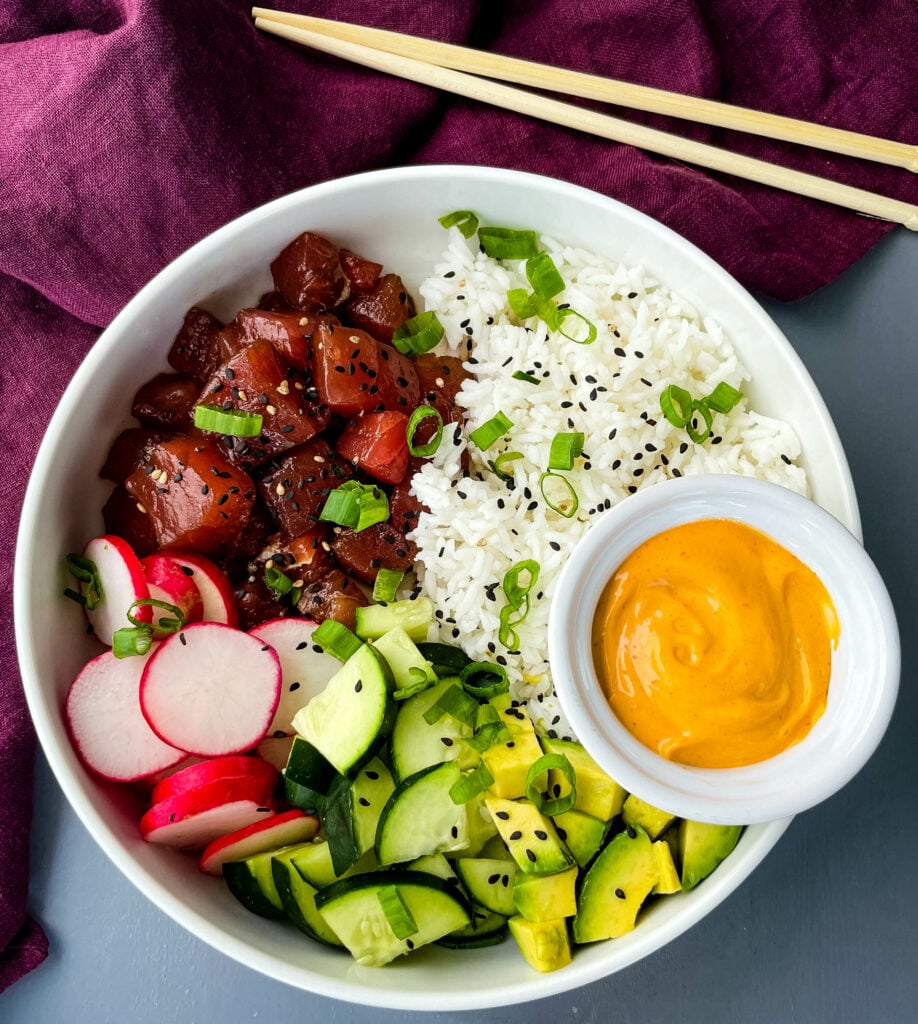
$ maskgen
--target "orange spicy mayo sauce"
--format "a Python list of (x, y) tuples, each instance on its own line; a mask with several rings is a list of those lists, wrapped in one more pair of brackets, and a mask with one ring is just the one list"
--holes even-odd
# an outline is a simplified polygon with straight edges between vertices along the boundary
[(839, 624), (831, 598), (819, 578), (798, 559), (761, 532), (733, 520), (711, 519), (680, 525), (651, 538), (636, 549), (617, 570), (601, 596), (593, 628), (593, 658), (603, 690), (615, 715), (638, 740), (667, 759), (696, 767), (723, 768), (744, 766), (772, 757), (803, 739), (826, 707), (832, 652), (839, 636)]

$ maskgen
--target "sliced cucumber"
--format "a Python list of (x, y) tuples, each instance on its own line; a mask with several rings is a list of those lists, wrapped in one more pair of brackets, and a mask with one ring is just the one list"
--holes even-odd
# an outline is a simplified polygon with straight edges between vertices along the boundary
[(286, 915), (297, 928), (311, 938), (324, 944), (341, 947), (342, 943), (331, 926), (318, 912), (316, 905), (316, 896), (319, 890), (304, 879), (292, 862), (297, 855), (296, 849), (278, 854), (272, 858), (272, 872), (275, 884)]
[(277, 890), (272, 871), (272, 857), (277, 854), (295, 852), (312, 844), (303, 843), (255, 855), (244, 860), (226, 862), (223, 866), (223, 875), (232, 894), (250, 911), (261, 916), (274, 919), (284, 919), (286, 915), (283, 902)]
[(308, 811), (320, 812), (330, 785), (337, 775), (335, 769), (315, 747), (300, 736), (295, 736), (291, 747), (286, 766), (282, 773), (286, 798), (292, 805)]
[(498, 944), (504, 941), (508, 933), (507, 918), (489, 911), (485, 908), (472, 903), (472, 924), (437, 941), (439, 946), (452, 949), (465, 949), (480, 948)]
[(516, 913), (513, 895), (513, 885), (517, 867), (514, 861), (480, 858), (464, 858), (455, 862), (455, 870), (473, 901), (492, 913), (508, 917)]
[(376, 856), (381, 865), (406, 863), (425, 855), (462, 849), (468, 845), (468, 825), (465, 805), (455, 804), (450, 797), (450, 788), (459, 780), (460, 771), (456, 762), (446, 762), (425, 768), (401, 782), (389, 798), (382, 812), (376, 833)]
[(465, 667), (472, 663), (472, 659), (459, 647), (437, 642), (420, 642), (416, 645), (422, 655), (433, 667), (438, 677), (458, 676)]
[(428, 630), (434, 619), (433, 605), (429, 598), (419, 597), (414, 600), (404, 600), (366, 606), (355, 609), (355, 633), (364, 640), (375, 640), (396, 627), (402, 628), (414, 642), (426, 640)]
[(371, 646), (363, 645), (330, 680), (325, 689), (296, 714), (292, 724), (296, 732), (310, 743), (343, 775), (354, 775), (370, 758), (391, 727), (394, 713), (393, 680), (387, 664)]
[[(385, 871), (353, 876), (335, 883), (316, 895), (315, 904), (321, 916), (361, 965), (378, 966), (388, 963), (397, 957), (466, 927), (472, 922), (472, 909), (456, 887), (432, 875), (413, 871)], [(394, 906), (402, 910), (398, 915), (402, 937), (396, 933), (390, 920)]]
[(388, 799), (396, 787), (388, 767), (378, 758), (372, 758), (352, 780), (340, 775), (333, 783), (325, 800), (322, 812), (323, 831), (328, 841), (330, 855), (335, 872), (340, 875), (359, 860), (362, 855), (373, 848), (379, 819)]
[(454, 684), (454, 680), (447, 679), (403, 702), (398, 709), (389, 742), (390, 758), (395, 779), (401, 781), (429, 766), (447, 761), (458, 760), (462, 769), (472, 767), (478, 760), (478, 754), (462, 741), (473, 735), (473, 727), (445, 714), (431, 726), (423, 717), (443, 694)]
[(393, 675), (397, 690), (408, 689), (422, 683), (432, 685), (437, 682), (437, 676), (432, 666), (424, 657), (404, 629), (398, 627), (388, 631), (373, 642), (373, 646), (386, 661)]

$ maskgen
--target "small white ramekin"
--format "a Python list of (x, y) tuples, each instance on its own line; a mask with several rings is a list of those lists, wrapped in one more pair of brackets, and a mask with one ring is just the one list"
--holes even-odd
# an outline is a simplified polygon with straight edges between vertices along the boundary
[[(627, 789), (648, 802), (681, 817), (714, 823), (749, 824), (779, 819), (806, 810), (836, 792), (860, 770), (879, 744), (892, 714), (899, 683), (900, 645), (894, 610), (881, 576), (857, 539), (826, 510), (784, 487), (737, 475), (705, 475), (668, 480), (631, 496), (601, 516), (575, 549), (561, 573), (553, 600), (549, 626), (549, 655), (555, 687), (570, 722), (584, 746), (605, 771)], [(591, 637), (596, 608), (604, 586), (624, 559), (645, 540), (679, 524), (713, 518), (736, 520), (760, 530), (795, 555), (821, 579), (832, 599), (842, 626), (838, 646), (833, 653), (827, 708), (806, 737), (783, 753), (753, 765), (728, 769), (703, 769), (670, 762), (641, 743), (617, 720), (602, 692), (592, 658)]]

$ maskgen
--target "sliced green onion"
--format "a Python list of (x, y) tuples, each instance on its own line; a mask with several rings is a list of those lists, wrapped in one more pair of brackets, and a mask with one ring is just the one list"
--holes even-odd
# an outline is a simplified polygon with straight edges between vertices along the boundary
[(406, 573), (398, 570), (379, 568), (373, 588), (372, 600), (384, 603), (394, 601), (399, 587)]
[[(155, 598), (137, 599), (132, 603), (127, 612), (127, 618), (132, 625), (144, 628), (151, 628), (156, 633), (165, 635), (177, 632), (185, 623), (185, 616), (181, 609), (175, 605)], [(154, 625), (139, 621), (134, 614), (134, 610), (143, 607), (157, 608), (169, 613), (169, 617), (160, 618)]]
[(315, 630), (312, 635), (312, 642), (320, 647), (327, 653), (345, 663), (364, 643), (354, 633), (341, 623), (332, 619), (325, 619)]
[[(416, 408), (409, 419), (406, 429), (406, 438), (410, 455), (418, 457), (429, 457), (436, 453), (442, 440), (443, 432), (443, 421), (440, 413), (436, 408), (425, 404)], [(420, 424), (426, 419), (434, 416), (437, 422), (437, 429), (429, 441), (422, 445), (415, 446), (413, 442), (414, 436)]]
[[(502, 588), (509, 606), (515, 609), (520, 608), (539, 578), (540, 568), (538, 561), (531, 559), (526, 559), (514, 564), (503, 577)], [(519, 583), (524, 573), (528, 576), (528, 582), (524, 584)]]
[(473, 770), (461, 776), (450, 788), (449, 793), (452, 802), (456, 804), (464, 804), (486, 790), (493, 784), (494, 780), (486, 765), (482, 762)]
[(548, 469), (553, 470), (572, 470), (575, 459), (582, 455), (585, 436), (583, 432), (572, 432), (570, 433), (557, 433), (552, 440), (550, 447)]
[[(549, 817), (569, 811), (574, 807), (576, 800), (576, 778), (574, 770), (567, 757), (561, 753), (545, 754), (532, 764), (527, 774), (526, 797), (537, 806), (542, 813)], [(539, 783), (542, 776), (554, 770), (560, 771), (570, 786), (570, 792), (558, 798), (548, 799), (542, 787)]]
[(105, 596), (97, 567), (93, 561), (80, 554), (71, 553), (66, 556), (65, 563), (68, 573), (85, 586), (85, 594), (74, 591), (69, 588), (65, 590), (65, 595), (85, 606), (88, 611), (96, 610)]
[[(579, 499), (575, 489), (568, 479), (559, 473), (550, 470), (542, 473), (539, 478), (539, 487), (545, 502), (551, 510), (568, 519), (572, 518), (579, 507)], [(550, 496), (547, 490), (548, 486), (556, 489), (554, 497)], [(559, 495), (557, 491), (558, 486), (563, 486), (564, 490), (563, 496)]]
[(486, 700), (498, 695), (509, 691), (509, 682), (506, 669), (498, 664), (482, 662), (474, 662), (462, 669), (459, 676), (461, 684), (467, 693), (478, 700)]
[(272, 592), (275, 599), (279, 601), (293, 590), (293, 583), (287, 575), (275, 567), (271, 566), (265, 568), (264, 575), (264, 581), (266, 585)]
[(394, 700), (399, 701), (405, 700), (429, 688), (434, 685), (433, 680), (425, 679), (408, 685), (395, 690), (392, 695)]
[(490, 703), (479, 704), (476, 716), (475, 728), (476, 732), (488, 725), (496, 723), (503, 724), (500, 715), (496, 708)]
[(436, 346), (442, 338), (445, 332), (443, 327), (434, 311), (427, 311), (407, 320), (393, 331), (392, 342), (393, 346), (401, 353), (407, 355), (417, 355), (425, 353)]
[(152, 647), (153, 633), (152, 628), (148, 626), (125, 627), (114, 631), (113, 636), (112, 652), (115, 658), (121, 659), (127, 657), (147, 654)]
[(358, 532), (378, 523), (387, 521), (389, 517), (389, 509), (387, 497), (378, 487), (349, 480), (330, 492), (320, 515), (320, 521), (325, 521), (348, 527)]
[(681, 428), (686, 426), (691, 418), (692, 408), (692, 398), (688, 391), (675, 385), (669, 385), (661, 394), (660, 398), (661, 410), (668, 422), (677, 427)]
[[(694, 400), (691, 405), (692, 415), (684, 427), (692, 441), (699, 444), (705, 441), (712, 431), (713, 414), (705, 402), (705, 401)], [(697, 428), (695, 424), (695, 418), (696, 414), (700, 415), (705, 425), (703, 432)]]
[(224, 409), (218, 406), (199, 405), (194, 408), (194, 426), (205, 431), (217, 433), (227, 436), (242, 437), (257, 437), (262, 430), (263, 418), (261, 414), (248, 412), (238, 409)]
[(507, 293), (507, 300), (513, 312), (519, 319), (524, 320), (537, 315), (538, 309), (535, 296), (520, 287), (516, 289), (510, 289)]
[(407, 939), (418, 932), (418, 926), (409, 908), (401, 895), (397, 886), (388, 886), (378, 890), (377, 897), (386, 919), (396, 938), (400, 940)]
[(523, 613), (514, 618), (515, 613), (519, 610), (508, 605), (502, 606), (499, 616), (499, 626), (498, 637), (501, 644), (511, 652), (518, 652), (520, 645), (519, 637), (514, 627), (522, 623), (529, 611), (528, 599)]
[(484, 752), (492, 747), (510, 740), (510, 734), (505, 724), (500, 721), (489, 723), (478, 729), (472, 737), (467, 738), (464, 742), (473, 749), (480, 753)]
[(479, 220), (477, 216), (471, 211), (465, 210), (457, 210), (442, 216), (438, 220), (439, 224), (446, 229), (455, 226), (459, 229), (464, 238), (470, 238), (478, 230)]
[(495, 416), (470, 433), (469, 438), (481, 450), (486, 450), (497, 440), (511, 429), (514, 424), (502, 412), (498, 412)]
[(467, 695), (460, 684), (455, 683), (449, 687), (427, 711), (423, 716), (426, 723), (431, 725), (447, 714), (464, 724), (474, 727), (479, 703)]
[(488, 460), (488, 465), (499, 478), (505, 480), (509, 480), (513, 478), (511, 473), (508, 473), (504, 468), (505, 464), (523, 458), (523, 454), (519, 452), (509, 451), (499, 454), (494, 460)]
[(716, 412), (723, 414), (729, 413), (742, 398), (743, 393), (725, 382), (720, 382), (711, 393), (703, 401), (708, 407)]
[(513, 379), (524, 381), (534, 385), (541, 385), (541, 379), (533, 375), (523, 371), (516, 371), (511, 375)]
[(479, 228), (478, 235), (481, 247), (488, 256), (497, 259), (526, 259), (537, 254), (538, 250), (538, 238), (535, 231), (486, 226)]
[[(575, 343), (584, 345), (591, 344), (596, 340), (598, 332), (594, 323), (582, 314), (570, 308), (558, 309), (558, 325), (553, 329), (562, 334), (562, 336)], [(563, 326), (563, 321), (572, 317), (576, 318), (586, 325), (587, 332), (585, 337), (577, 337), (565, 330)]]
[(564, 290), (565, 284), (550, 255), (546, 252), (542, 251), (528, 259), (526, 265), (526, 274), (535, 294), (541, 299), (546, 300), (550, 299)]

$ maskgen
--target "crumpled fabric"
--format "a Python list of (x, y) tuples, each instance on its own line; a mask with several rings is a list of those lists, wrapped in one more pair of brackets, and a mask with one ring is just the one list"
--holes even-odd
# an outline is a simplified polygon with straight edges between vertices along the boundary
[[(891, 228), (884, 222), (436, 92), (320, 55), (255, 31), (247, 4), (230, 0), (5, 0), (0, 11), (0, 396), (8, 429), (3, 434), (5, 485), (0, 491), (0, 568), (9, 580), (21, 497), (41, 433), (68, 379), (99, 331), (138, 289), (168, 262), (221, 224), (275, 197), (329, 178), (392, 165), (454, 162), (508, 167), (558, 177), (614, 197), (661, 220), (701, 247), (748, 287), (779, 299), (795, 300), (833, 279)], [(567, 0), (395, 0), (371, 5), (354, 0), (284, 0), (285, 9), (408, 32), (918, 144), (918, 11), (913, 0)], [(44, 938), (25, 918), (33, 740), (17, 675), (7, 586), (0, 599), (0, 945), (0, 990), (44, 957)], [(906, 171), (638, 112), (610, 112), (696, 139), (918, 203), (918, 179)]]

